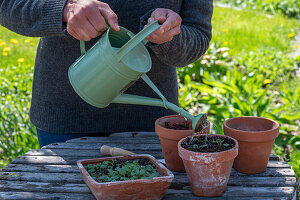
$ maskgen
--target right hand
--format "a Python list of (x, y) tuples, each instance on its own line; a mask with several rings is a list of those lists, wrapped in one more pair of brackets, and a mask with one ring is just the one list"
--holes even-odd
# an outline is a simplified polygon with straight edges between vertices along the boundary
[(63, 13), (63, 21), (67, 23), (67, 29), (68, 33), (77, 39), (80, 40), (88, 41), (102, 34), (106, 29), (106, 20), (111, 28), (115, 31), (119, 31), (120, 29), (118, 25), (118, 17), (109, 6), (108, 4), (95, 0), (68, 0), (64, 8)]

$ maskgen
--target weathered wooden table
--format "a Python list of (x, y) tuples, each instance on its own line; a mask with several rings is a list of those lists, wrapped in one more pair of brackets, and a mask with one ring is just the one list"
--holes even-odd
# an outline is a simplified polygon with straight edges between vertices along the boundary
[[(146, 132), (141, 133), (115, 133), (108, 137), (89, 137), (70, 140), (65, 143), (60, 143), (48, 145), (38, 150), (33, 150), (17, 158), (10, 164), (6, 166), (0, 174), (0, 199), (80, 199), (84, 200), (95, 199), (84, 182), (76, 165), (76, 161), (80, 159), (93, 158), (102, 157), (99, 150), (102, 144), (119, 147), (141, 154), (150, 154), (159, 159), (163, 158), (158, 137), (154, 133)], [(296, 180), (294, 172), (287, 163), (279, 162), (277, 156), (271, 156), (269, 161), (267, 170), (263, 173), (255, 175), (246, 175), (239, 173), (232, 169), (226, 192), (221, 197), (209, 199), (236, 199), (240, 200), (247, 199), (295, 199)], [(175, 177), (171, 186), (168, 190), (164, 198), (173, 200), (180, 199), (208, 199), (206, 198), (197, 197), (192, 194), (188, 183), (188, 179), (185, 173), (174, 173)]]

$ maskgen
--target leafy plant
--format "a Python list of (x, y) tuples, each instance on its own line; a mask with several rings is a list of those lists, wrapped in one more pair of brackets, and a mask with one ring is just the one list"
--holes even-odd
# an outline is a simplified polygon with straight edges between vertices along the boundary
[(255, 9), (263, 10), (273, 14), (277, 13), (281, 13), (288, 16), (289, 17), (300, 18), (300, 2), (297, 0), (221, 0), (221, 2), (234, 5), (246, 8), (244, 7), (249, 7)]
[(145, 159), (126, 160), (126, 161), (118, 159), (110, 161), (103, 161), (102, 163), (94, 164), (90, 164), (86, 166), (85, 167), (88, 172), (96, 181), (101, 182), (110, 182), (121, 181), (141, 179), (152, 179), (155, 177), (160, 177), (160, 175), (156, 170), (154, 166), (149, 160)]
[(291, 145), (290, 141), (293, 135), (299, 135), (300, 103), (300, 82), (297, 73), (300, 69), (297, 59), (288, 58), (281, 53), (271, 49), (264, 51), (250, 52), (247, 54), (242, 54), (234, 58), (230, 58), (228, 48), (223, 48), (219, 45), (213, 44), (207, 54), (185, 69), (180, 69), (179, 74), (179, 97), (179, 103), (194, 114), (207, 113), (215, 132), (222, 134), (222, 126), (225, 119), (241, 116), (259, 116), (273, 119), (281, 124), (280, 134), (275, 143), (274, 153), (280, 156), (287, 161), (290, 159), (290, 153), (298, 150), (295, 145)]

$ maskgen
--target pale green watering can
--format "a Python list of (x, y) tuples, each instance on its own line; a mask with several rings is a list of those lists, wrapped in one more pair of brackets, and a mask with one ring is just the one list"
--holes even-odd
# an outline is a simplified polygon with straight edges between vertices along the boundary
[[(152, 64), (150, 54), (144, 45), (148, 42), (146, 37), (161, 26), (156, 21), (146, 27), (136, 35), (121, 26), (119, 31), (117, 32), (109, 28), (102, 36), (97, 43), (86, 52), (84, 42), (80, 40), (81, 53), (81, 57), (76, 60), (70, 67), (68, 72), (70, 83), (78, 95), (89, 104), (102, 109), (112, 103), (134, 104), (165, 107), (174, 111), (187, 118), (192, 120), (192, 127), (194, 131), (201, 131), (201, 126), (206, 120), (206, 114), (201, 114), (195, 117), (176, 105), (167, 101), (163, 95), (148, 77), (146, 74), (151, 68)], [(134, 95), (124, 94), (122, 93), (141, 77), (156, 93), (161, 99), (152, 98)]]

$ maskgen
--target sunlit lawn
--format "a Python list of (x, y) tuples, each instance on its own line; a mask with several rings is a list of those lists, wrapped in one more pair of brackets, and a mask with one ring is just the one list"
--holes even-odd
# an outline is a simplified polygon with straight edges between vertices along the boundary
[(236, 10), (228, 8), (221, 8), (215, 7), (212, 21), (213, 23), (213, 41), (223, 43), (223, 46), (229, 46), (231, 55), (236, 55), (242, 52), (256, 51), (258, 49), (270, 48), (271, 47), (279, 51), (287, 52), (293, 50), (291, 48), (290, 41), (294, 39), (296, 31), (300, 29), (300, 21), (298, 20), (292, 19), (279, 15), (274, 16), (253, 10)]

